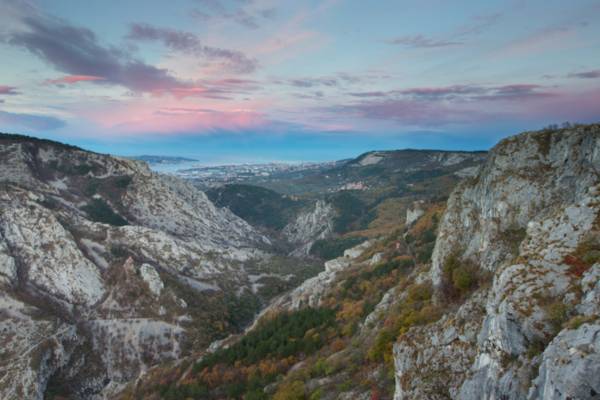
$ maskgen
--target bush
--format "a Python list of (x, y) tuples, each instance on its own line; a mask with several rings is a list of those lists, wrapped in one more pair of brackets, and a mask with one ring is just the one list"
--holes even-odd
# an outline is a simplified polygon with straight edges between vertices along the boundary
[(319, 377), (328, 375), (328, 373), (327, 373), (330, 369), (330, 367), (325, 359), (321, 358), (319, 358), (312, 367), (310, 373), (312, 378), (313, 377)]
[(295, 380), (297, 381), (285, 382), (278, 388), (277, 392), (273, 395), (273, 400), (305, 400), (305, 391), (304, 382)]
[(309, 400), (320, 400), (323, 396), (323, 389), (321, 388), (317, 388), (316, 390), (312, 392), (309, 398)]
[(522, 227), (516, 226), (518, 225), (514, 225), (509, 227), (509, 228), (502, 232), (502, 240), (507, 244), (510, 249), (511, 253), (516, 256), (519, 252), (519, 247), (521, 243), (522, 243), (526, 236), (526, 229)]
[(91, 202), (81, 208), (82, 210), (86, 212), (88, 216), (92, 221), (104, 223), (116, 226), (123, 226), (128, 224), (127, 220), (126, 220), (112, 210), (112, 208), (103, 200), (99, 198), (94, 198)]
[(473, 271), (467, 266), (461, 266), (452, 271), (452, 281), (454, 286), (459, 292), (463, 293), (467, 292), (470, 288), (474, 286), (475, 282), (475, 277)]
[(128, 176), (124, 175), (126, 176), (121, 176), (116, 178), (114, 182), (115, 186), (118, 188), (123, 189), (127, 188), (132, 181), (132, 177), (130, 176)]
[(445, 261), (442, 270), (442, 291), (447, 300), (457, 300), (463, 297), (477, 287), (479, 283), (480, 275), (477, 266), (472, 263), (472, 262), (459, 259), (458, 253), (452, 253)]
[(561, 330), (564, 323), (568, 320), (569, 309), (561, 300), (556, 300), (551, 303), (545, 306), (544, 309), (547, 318), (549, 322), (555, 333), (557, 333)]

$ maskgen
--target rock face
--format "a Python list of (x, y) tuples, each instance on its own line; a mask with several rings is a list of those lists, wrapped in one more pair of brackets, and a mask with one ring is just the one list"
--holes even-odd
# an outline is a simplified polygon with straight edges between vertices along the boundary
[(578, 399), (597, 398), (600, 393), (600, 342), (600, 324), (585, 324), (574, 330), (565, 330), (558, 334), (544, 352), (540, 365), (538, 377), (534, 381), (528, 397), (532, 399), (548, 399), (552, 400), (569, 398)]
[[(269, 240), (227, 209), (216, 208), (204, 194), (185, 182), (152, 173), (144, 163), (87, 152), (57, 143), (1, 134), (0, 142), (0, 344), (0, 399), (43, 399), (47, 386), (70, 398), (92, 399), (109, 397), (130, 380), (157, 363), (204, 349), (218, 331), (211, 327), (211, 311), (225, 316), (227, 308), (226, 298), (251, 290), (252, 284), (244, 269), (244, 263), (269, 257)], [(196, 304), (192, 310), (187, 303)]]
[(311, 248), (315, 241), (329, 237), (333, 231), (333, 220), (336, 214), (334, 207), (330, 204), (322, 200), (315, 201), (314, 208), (302, 213), (292, 222), (283, 228), (282, 235), (297, 247), (292, 254), (299, 256), (308, 255)]
[(410, 208), (407, 208), (406, 215), (406, 220), (405, 224), (407, 225), (411, 225), (413, 223), (418, 219), (424, 214), (424, 210), (422, 208), (420, 203), (419, 202), (415, 202)]
[[(409, 331), (410, 345), (403, 340), (394, 346), (397, 390), (394, 399), (440, 398), (473, 399), (598, 399), (598, 377), (600, 336), (598, 332), (598, 264), (593, 264), (598, 257), (600, 226), (600, 125), (588, 125), (568, 129), (525, 133), (503, 140), (490, 152), (488, 160), (476, 176), (461, 183), (449, 198), (433, 254), (430, 275), (440, 294), (448, 283), (444, 270), (449, 259), (454, 258), (461, 263), (477, 266), (480, 276), (491, 276), (491, 286), (482, 286), (455, 311), (444, 317), (446, 321)], [(484, 309), (470, 318), (467, 334), (461, 314), (474, 303), (484, 304)], [(574, 329), (580, 320), (589, 322)]]

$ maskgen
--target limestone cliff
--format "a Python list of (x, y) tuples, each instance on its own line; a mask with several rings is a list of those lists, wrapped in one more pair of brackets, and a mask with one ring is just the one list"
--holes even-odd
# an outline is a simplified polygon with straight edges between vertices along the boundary
[(600, 396), (600, 375), (598, 286), (600, 238), (600, 125), (591, 125), (566, 129), (524, 133), (504, 140), (494, 147), (478, 175), (463, 182), (450, 197), (439, 231), (433, 255), (430, 276), (437, 289), (440, 303), (444, 301), (443, 293), (457, 278), (453, 271), (469, 264), (471, 273), (489, 277), (490, 285), (483, 285), (457, 308), (435, 324), (413, 329), (403, 336), (394, 347), (396, 378), (395, 399), (437, 398), (476, 399), (592, 399)]

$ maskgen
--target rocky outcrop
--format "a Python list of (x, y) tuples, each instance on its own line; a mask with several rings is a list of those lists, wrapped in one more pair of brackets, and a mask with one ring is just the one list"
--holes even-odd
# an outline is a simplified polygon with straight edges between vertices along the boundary
[(478, 293), (466, 302), (453, 314), (445, 316), (434, 324), (412, 329), (397, 342), (394, 347), (394, 366), (396, 377), (395, 399), (430, 399), (443, 398), (445, 394), (452, 398), (461, 398), (458, 394), (461, 386), (476, 355), (477, 334), (486, 310), (482, 306), (484, 299), (483, 293)]
[(314, 208), (299, 214), (295, 220), (284, 227), (282, 233), (285, 238), (297, 248), (291, 254), (297, 256), (304, 256), (308, 255), (312, 246), (316, 240), (328, 238), (333, 232), (333, 221), (336, 214), (334, 207), (330, 204), (322, 200), (315, 201)]
[(142, 264), (140, 267), (141, 278), (145, 281), (153, 295), (160, 296), (161, 293), (164, 287), (164, 284), (161, 279), (158, 273), (154, 267), (148, 264)]
[(466, 181), (459, 185), (448, 201), (447, 210), (442, 223), (432, 260), (432, 276), (435, 283), (440, 283), (440, 273), (445, 257), (457, 249), (462, 249), (464, 258), (475, 257), (480, 263), (481, 268), (493, 271), (504, 261), (516, 255), (515, 241), (519, 244), (519, 235), (530, 222), (535, 223), (546, 216), (553, 220), (552, 213), (579, 202), (586, 196), (597, 196), (588, 192), (591, 187), (597, 184), (600, 165), (598, 126), (587, 126), (572, 130), (526, 133), (503, 140), (490, 153), (487, 161), (477, 177)]
[(541, 359), (538, 376), (534, 381), (529, 393), (528, 399), (546, 399), (550, 400), (567, 399), (593, 399), (600, 396), (600, 341), (600, 324), (585, 324), (578, 328), (565, 330), (558, 334), (545, 350)]
[[(436, 398), (476, 399), (571, 398), (593, 399), (597, 394), (597, 361), (600, 336), (594, 333), (597, 325), (583, 325), (576, 330), (569, 329), (566, 321), (583, 319), (596, 322), (600, 312), (596, 299), (597, 265), (590, 262), (597, 256), (600, 203), (600, 125), (590, 125), (566, 129), (525, 133), (503, 140), (490, 152), (488, 160), (476, 176), (461, 183), (450, 197), (439, 231), (432, 259), (430, 277), (438, 289), (439, 302), (445, 302), (443, 288), (451, 283), (444, 272), (446, 263), (453, 257), (461, 263), (477, 266), (480, 276), (491, 275), (492, 285), (475, 292), (486, 308), (481, 317), (472, 319), (470, 330), (477, 331), (476, 340), (453, 339), (432, 351), (431, 338), (443, 337), (448, 329), (459, 331), (460, 326), (457, 317), (472, 298), (456, 311), (449, 311), (451, 317), (442, 327), (438, 323), (421, 328), (423, 340), (412, 340), (409, 348), (401, 341), (394, 346), (397, 387), (395, 399)], [(428, 365), (436, 365), (439, 374), (428, 375), (428, 382), (419, 382)], [(426, 387), (440, 389), (436, 395), (422, 391)], [(469, 357), (458, 357), (454, 346), (462, 347), (460, 353)], [(419, 335), (419, 330), (413, 330), (405, 336)]]
[(417, 220), (423, 215), (425, 211), (424, 211), (420, 202), (414, 202), (412, 206), (408, 208), (407, 207), (405, 224), (408, 226), (415, 222)]

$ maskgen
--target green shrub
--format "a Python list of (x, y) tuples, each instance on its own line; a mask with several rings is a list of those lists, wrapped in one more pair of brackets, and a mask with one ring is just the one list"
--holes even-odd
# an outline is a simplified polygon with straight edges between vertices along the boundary
[(442, 291), (447, 300), (457, 300), (463, 297), (478, 286), (480, 278), (478, 267), (468, 260), (461, 260), (456, 252), (447, 257), (442, 268)]
[(327, 373), (330, 369), (330, 367), (325, 359), (321, 358), (319, 358), (312, 367), (310, 373), (312, 377), (319, 377), (327, 375)]
[(454, 286), (459, 292), (464, 293), (474, 286), (476, 280), (473, 269), (468, 266), (461, 266), (452, 271), (452, 281)]
[(118, 188), (123, 189), (127, 188), (132, 181), (132, 177), (130, 176), (124, 175), (126, 176), (121, 176), (116, 178), (114, 181), (114, 185)]
[(301, 381), (295, 380), (297, 381), (285, 382), (278, 388), (277, 392), (273, 395), (273, 400), (305, 400), (305, 390), (304, 383)]
[(323, 389), (321, 388), (317, 388), (316, 390), (312, 392), (309, 398), (309, 400), (321, 400), (321, 399), (323, 396)]
[(116, 226), (123, 226), (129, 223), (122, 217), (113, 211), (111, 207), (103, 200), (99, 198), (93, 198), (91, 202), (81, 208), (82, 210), (86, 212), (89, 218), (93, 221), (98, 222), (105, 223)]
[(435, 242), (431, 242), (421, 245), (417, 250), (417, 261), (420, 263), (428, 263), (431, 259), (431, 258), (435, 244)]
[(547, 318), (549, 322), (555, 333), (557, 333), (561, 330), (563, 325), (567, 322), (569, 314), (569, 310), (568, 306), (564, 304), (561, 300), (556, 300), (551, 303), (545, 306), (544, 309)]
[(519, 251), (519, 247), (521, 243), (526, 237), (526, 229), (522, 227), (516, 226), (518, 225), (514, 225), (502, 232), (502, 240), (509, 246), (510, 250), (513, 255), (517, 255)]

